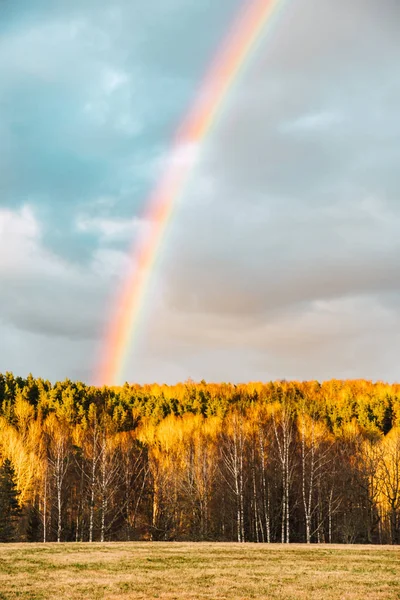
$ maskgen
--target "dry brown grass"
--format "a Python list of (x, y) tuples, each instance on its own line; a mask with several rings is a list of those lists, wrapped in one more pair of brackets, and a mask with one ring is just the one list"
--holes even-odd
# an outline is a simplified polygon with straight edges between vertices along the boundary
[(334, 600), (379, 600), (400, 599), (400, 548), (368, 546), (332, 546), (276, 545), (197, 543), (141, 543), (80, 544), (20, 544), (0, 545), (0, 599), (71, 600), (91, 600), (148, 599), (155, 598), (173, 600), (227, 599)]

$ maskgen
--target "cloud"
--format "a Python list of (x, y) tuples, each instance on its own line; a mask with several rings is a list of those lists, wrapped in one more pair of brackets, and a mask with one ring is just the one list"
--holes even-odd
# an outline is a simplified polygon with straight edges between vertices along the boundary
[(342, 119), (340, 115), (327, 111), (318, 111), (320, 112), (309, 113), (301, 116), (295, 119), (291, 122), (284, 123), (281, 130), (284, 133), (314, 133), (319, 134), (327, 132), (333, 127), (341, 123)]
[(130, 220), (95, 217), (81, 215), (77, 217), (76, 223), (76, 227), (79, 232), (94, 232), (98, 234), (102, 241), (109, 242), (116, 240), (120, 240), (129, 241), (138, 235), (138, 232), (141, 228), (141, 220), (136, 217)]
[[(392, 112), (400, 91), (393, 78), (400, 51), (394, 48), (393, 16), (397, 8), (389, 1), (378, 9), (375, 2), (356, 2), (349, 6), (309, 0), (293, 8), (292, 21), (282, 18), (281, 31), (253, 64), (222, 117), (214, 137), (203, 148), (202, 161), (186, 193), (169, 237), (158, 276), (165, 298), (164, 311), (154, 312), (145, 355), (151, 356), (165, 339), (169, 358), (175, 354), (177, 362), (201, 377), (194, 358), (204, 365), (203, 377), (229, 378), (229, 371), (237, 378), (311, 377), (352, 376), (395, 378), (399, 332), (399, 245), (397, 232), (400, 222), (399, 188), (396, 165), (400, 159), (400, 149), (392, 143), (400, 124), (399, 115)], [(356, 30), (369, 33), (361, 39), (353, 34)], [(378, 348), (391, 348), (380, 355)]]
[(104, 322), (106, 307), (105, 303), (107, 287), (118, 284), (122, 264), (125, 259), (124, 253), (103, 249), (95, 253), (89, 268), (80, 268), (62, 259), (45, 248), (42, 241), (40, 224), (29, 206), (25, 206), (16, 211), (0, 209), (0, 278), (2, 283), (0, 297), (1, 321), (3, 326), (12, 327), (23, 335), (30, 332), (45, 337), (56, 337), (61, 345), (66, 340), (96, 340)]
[(287, 4), (226, 102), (213, 133), (201, 146), (183, 146), (174, 153), (168, 151), (174, 130), (193, 99), (206, 66), (240, 3), (235, 0), (216, 2), (117, 0), (110, 5), (96, 2), (32, 3), (28, 8), (17, 0), (2, 6), (0, 57), (2, 116), (0, 120), (0, 294), (1, 326), (0, 367), (10, 364), (23, 373), (34, 367), (52, 376), (74, 373), (87, 377), (118, 285), (133, 265), (126, 250), (150, 225), (139, 216), (145, 212), (144, 202), (165, 167), (187, 168), (197, 161), (162, 246), (125, 374), (127, 379), (172, 381), (185, 378), (238, 380), (282, 377), (313, 378), (356, 376), (393, 379), (397, 377), (399, 314), (399, 176), (400, 93), (398, 31), (400, 8), (395, 0), (304, 0)]

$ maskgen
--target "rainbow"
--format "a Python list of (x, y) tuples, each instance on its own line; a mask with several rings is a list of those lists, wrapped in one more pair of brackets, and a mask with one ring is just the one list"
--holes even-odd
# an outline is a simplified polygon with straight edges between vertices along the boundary
[(246, 64), (266, 28), (278, 8), (285, 0), (242, 0), (244, 4), (218, 54), (208, 71), (193, 106), (183, 120), (174, 138), (165, 170), (159, 181), (147, 200), (144, 218), (150, 229), (132, 249), (131, 267), (117, 300), (115, 315), (110, 322), (104, 344), (104, 354), (95, 375), (95, 380), (98, 385), (117, 385), (120, 379), (131, 340), (139, 320), (144, 297), (163, 237), (178, 199), (182, 194), (192, 169), (197, 161), (199, 147), (212, 128), (234, 83)]

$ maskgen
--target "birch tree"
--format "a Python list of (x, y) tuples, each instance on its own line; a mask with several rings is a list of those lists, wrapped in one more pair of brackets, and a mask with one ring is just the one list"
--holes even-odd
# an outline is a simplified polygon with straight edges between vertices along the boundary
[(281, 519), (281, 543), (290, 543), (290, 495), (295, 459), (295, 454), (293, 449), (295, 434), (294, 411), (293, 406), (290, 400), (286, 400), (281, 404), (276, 404), (272, 412), (272, 419), (274, 436), (277, 450), (278, 460), (281, 472), (282, 492)]
[(69, 467), (71, 455), (71, 438), (68, 424), (65, 420), (58, 418), (55, 413), (50, 413), (45, 422), (44, 427), (47, 443), (47, 460), (48, 466), (47, 471), (55, 487), (56, 503), (56, 532), (57, 542), (61, 542), (63, 527), (63, 512), (64, 496), (67, 480), (67, 475)]
[(245, 542), (245, 525), (244, 521), (245, 507), (245, 485), (247, 477), (246, 464), (246, 454), (248, 445), (247, 425), (243, 411), (233, 410), (226, 416), (222, 425), (222, 429), (220, 443), (220, 453), (222, 461), (222, 475), (228, 487), (234, 496), (236, 507), (236, 520), (237, 542)]
[(381, 442), (381, 452), (377, 471), (377, 475), (383, 510), (389, 521), (390, 541), (393, 544), (400, 544), (400, 427), (394, 427)]

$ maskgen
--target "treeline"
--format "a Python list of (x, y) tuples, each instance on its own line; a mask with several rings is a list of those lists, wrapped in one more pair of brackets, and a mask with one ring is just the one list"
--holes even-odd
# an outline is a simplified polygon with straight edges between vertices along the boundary
[(249, 383), (244, 385), (195, 383), (190, 381), (175, 386), (157, 385), (127, 385), (101, 389), (68, 380), (54, 384), (31, 376), (25, 379), (8, 374), (0, 376), (0, 540), (57, 541), (154, 540), (201, 540), (269, 542), (400, 543), (400, 385), (354, 381)]

